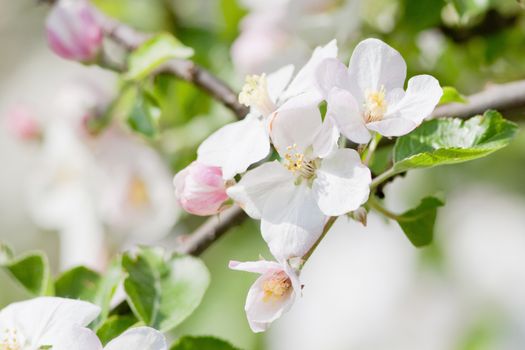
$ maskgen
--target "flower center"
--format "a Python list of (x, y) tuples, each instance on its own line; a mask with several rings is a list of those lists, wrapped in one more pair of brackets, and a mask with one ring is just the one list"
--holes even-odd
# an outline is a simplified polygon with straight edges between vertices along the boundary
[(129, 184), (128, 190), (127, 197), (130, 203), (135, 207), (141, 207), (147, 205), (150, 201), (150, 200), (146, 184), (145, 184), (144, 180), (137, 176), (133, 176)]
[(24, 347), (24, 340), (22, 335), (16, 329), (12, 328), (7, 328), (1, 333), (0, 338), (0, 350), (22, 350)]
[(265, 74), (260, 75), (250, 75), (246, 77), (245, 85), (243, 87), (239, 95), (239, 102), (246, 106), (255, 108), (265, 116), (269, 115), (275, 111), (276, 107), (269, 95), (267, 85), (267, 80)]
[(285, 273), (282, 271), (273, 275), (263, 283), (263, 293), (264, 291), (263, 301), (265, 302), (278, 300), (282, 298), (291, 290), (291, 281)]
[(365, 121), (366, 123), (378, 121), (382, 120), (387, 110), (387, 103), (385, 97), (385, 89), (382, 85), (379, 91), (369, 90), (365, 90)]
[(284, 156), (285, 160), (285, 166), (289, 171), (306, 179), (310, 179), (314, 176), (316, 167), (314, 161), (306, 159), (304, 154), (297, 151), (297, 145), (296, 144), (287, 147), (287, 152)]

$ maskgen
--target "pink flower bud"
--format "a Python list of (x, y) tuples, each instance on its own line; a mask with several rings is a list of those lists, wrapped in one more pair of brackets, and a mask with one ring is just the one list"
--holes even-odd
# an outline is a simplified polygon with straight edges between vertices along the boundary
[(38, 122), (33, 116), (31, 112), (25, 107), (21, 106), (17, 106), (8, 112), (6, 120), (8, 130), (14, 135), (20, 139), (25, 140), (32, 140), (37, 138), (40, 136), (41, 132), (40, 126)]
[(192, 214), (204, 216), (211, 215), (218, 213), (222, 205), (228, 198), (226, 191), (225, 182), (222, 177), (222, 171), (220, 167), (208, 166), (197, 162), (193, 162), (187, 167), (178, 173), (174, 178), (175, 192), (176, 197), (180, 205), (188, 212)]
[(103, 34), (102, 30), (97, 21), (90, 5), (85, 0), (60, 0), (53, 8), (47, 18), (46, 23), (46, 32), (49, 45), (56, 54), (66, 59), (88, 62), (94, 60), (102, 46)]

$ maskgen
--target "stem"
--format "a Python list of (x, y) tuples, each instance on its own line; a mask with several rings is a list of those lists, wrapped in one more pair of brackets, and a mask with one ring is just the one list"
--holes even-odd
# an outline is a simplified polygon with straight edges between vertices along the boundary
[(379, 185), (391, 177), (397, 174), (397, 171), (392, 167), (372, 180), (370, 187), (371, 192), (376, 189)]
[(320, 243), (326, 235), (335, 222), (338, 217), (333, 216), (329, 218), (324, 227), (321, 235), (306, 254), (302, 257), (301, 261), (300, 268), (301, 269), (316, 249)]
[(370, 196), (370, 197), (368, 201), (368, 205), (373, 209), (377, 211), (387, 217), (391, 219), (396, 220), (398, 219), (398, 215), (390, 211), (384, 207), (374, 195)]
[(364, 159), (363, 162), (366, 165), (368, 165), (371, 159), (371, 158), (375, 151), (382, 137), (379, 133), (374, 133), (374, 134), (370, 143)]

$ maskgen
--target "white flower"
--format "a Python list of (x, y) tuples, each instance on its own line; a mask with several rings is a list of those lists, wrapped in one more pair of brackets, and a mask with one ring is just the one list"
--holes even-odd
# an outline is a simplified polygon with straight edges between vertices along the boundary
[(291, 109), (279, 113), (271, 120), (272, 140), (283, 161), (277, 161), (266, 163), (246, 173), (238, 184), (228, 188), (227, 192), (252, 218), (261, 219), (261, 231), (273, 255), (278, 259), (302, 256), (307, 252), (322, 232), (327, 216), (338, 216), (356, 209), (368, 199), (371, 176), (369, 169), (363, 165), (357, 152), (350, 149), (337, 149), (338, 132), (329, 119), (322, 124), (320, 111), (316, 108)]
[(118, 234), (128, 242), (150, 243), (163, 237), (171, 231), (180, 211), (173, 191), (171, 173), (162, 157), (153, 149), (139, 140), (115, 128), (111, 128), (92, 142), (92, 151), (96, 158), (102, 174), (99, 181), (98, 200), (99, 217), (109, 226), (112, 233)]
[(229, 268), (236, 270), (258, 273), (262, 275), (257, 279), (248, 292), (245, 309), (250, 327), (254, 332), (262, 332), (268, 329), (271, 323), (276, 320), (291, 308), (295, 300), (301, 293), (301, 285), (297, 273), (286, 263), (280, 263), (262, 260), (253, 262), (244, 262), (230, 261)]
[(278, 111), (317, 105), (322, 98), (315, 85), (315, 71), (324, 59), (337, 56), (337, 46), (335, 40), (322, 47), (316, 48), (310, 59), (290, 83), (294, 68), (290, 65), (283, 68), (269, 75), (248, 76), (245, 84), (239, 96), (239, 101), (251, 108), (250, 112), (243, 120), (229, 124), (215, 132), (202, 143), (198, 150), (198, 162), (208, 165), (221, 167), (224, 179), (231, 179), (237, 174), (245, 171), (251, 165), (261, 160), (267, 156), (270, 150), (270, 144), (267, 127), (269, 115), (280, 112)]
[(317, 72), (317, 82), (328, 103), (327, 116), (335, 120), (341, 132), (349, 139), (358, 143), (367, 143), (370, 139), (370, 130), (388, 137), (405, 135), (417, 127), (423, 120), (429, 116), (439, 101), (442, 94), (442, 90), (437, 80), (430, 75), (420, 75), (412, 77), (408, 82), (407, 91), (403, 89), (406, 73), (406, 65), (399, 52), (377, 39), (367, 39), (358, 44), (352, 55), (348, 70), (338, 61), (334, 59), (327, 59), (320, 66)]
[(90, 330), (84, 327), (96, 318), (100, 311), (99, 307), (83, 301), (52, 297), (41, 297), (30, 300), (11, 304), (0, 311), (0, 350), (36, 350), (49, 348), (53, 350), (91, 350), (96, 349), (98, 339), (93, 339)]
[(45, 130), (40, 157), (31, 175), (28, 191), (30, 212), (34, 221), (44, 229), (56, 230), (60, 233), (61, 247), (60, 267), (66, 269), (81, 264), (96, 269), (102, 269), (105, 263), (104, 229), (98, 217), (96, 196), (98, 187), (92, 181), (99, 176), (99, 169), (92, 154), (69, 123), (61, 118), (49, 122)]
[[(164, 335), (160, 332), (150, 327), (138, 327), (129, 329), (116, 338), (110, 341), (103, 349), (106, 350), (167, 350), (168, 348)], [(102, 349), (101, 344), (97, 347), (91, 349), (93, 350)]]

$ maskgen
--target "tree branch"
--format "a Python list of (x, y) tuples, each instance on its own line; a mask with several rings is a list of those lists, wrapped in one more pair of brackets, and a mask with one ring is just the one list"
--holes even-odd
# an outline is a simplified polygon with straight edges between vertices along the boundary
[(175, 250), (181, 253), (195, 255), (199, 255), (222, 236), (231, 228), (240, 224), (248, 217), (241, 208), (237, 206), (232, 206), (219, 214), (219, 215), (211, 217), (195, 231), (191, 235), (187, 236), (184, 240)]
[[(180, 79), (191, 83), (223, 104), (233, 112), (238, 119), (242, 119), (249, 111), (247, 107), (238, 102), (238, 98), (237, 93), (230, 88), (226, 83), (202, 67), (190, 60), (174, 59), (163, 64), (157, 71), (160, 73), (170, 73)], [(111, 18), (104, 14), (94, 6), (92, 6), (94, 12), (102, 29), (106, 36), (121, 46), (129, 52), (133, 51), (148, 39), (151, 35), (140, 32), (129, 26), (119, 22)], [(56, 0), (46, 0), (52, 2)]]
[(453, 117), (467, 118), (482, 113), (488, 109), (495, 109), (501, 112), (511, 111), (525, 107), (525, 80), (523, 80), (492, 86), (480, 92), (467, 97), (468, 102), (464, 104), (456, 103), (452, 103), (437, 107), (431, 116), (432, 118)]

